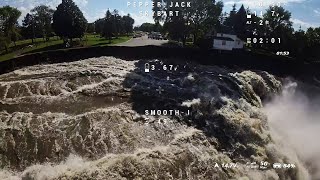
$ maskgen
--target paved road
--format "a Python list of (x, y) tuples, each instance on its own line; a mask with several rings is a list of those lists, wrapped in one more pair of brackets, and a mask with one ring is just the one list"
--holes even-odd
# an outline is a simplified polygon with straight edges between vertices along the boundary
[(115, 45), (118, 46), (132, 46), (130, 47), (142, 46), (151, 45), (160, 46), (168, 42), (168, 40), (159, 40), (149, 39), (148, 36), (143, 36), (139, 38), (133, 38), (130, 40), (126, 42)]

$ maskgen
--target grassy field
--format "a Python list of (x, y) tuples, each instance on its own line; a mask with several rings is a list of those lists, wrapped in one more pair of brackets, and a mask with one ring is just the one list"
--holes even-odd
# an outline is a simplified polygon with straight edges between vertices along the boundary
[(113, 38), (110, 43), (109, 39), (102, 38), (101, 39), (99, 35), (86, 35), (85, 47), (86, 46), (106, 46), (120, 43), (125, 42), (131, 39), (133, 37), (131, 36), (121, 36), (117, 38)]
[[(63, 41), (56, 37), (52, 37), (48, 42), (44, 42), (42, 38), (35, 39), (34, 44), (32, 44), (32, 40), (31, 39), (18, 41), (16, 42), (16, 46), (12, 43), (10, 47), (9, 53), (5, 53), (4, 51), (0, 51), (0, 62), (3, 61), (8, 60), (17, 56), (33, 53), (41, 52), (45, 51), (61, 49), (65, 49), (65, 47), (63, 47)], [(111, 43), (108, 39), (102, 38), (98, 35), (85, 35), (85, 37), (81, 42), (80, 39), (74, 39), (73, 42), (80, 43), (75, 47), (83, 47), (102, 46), (106, 46), (120, 43), (125, 42), (131, 39), (131, 36), (119, 36), (121, 37), (111, 39)]]
[[(16, 42), (16, 45), (19, 46), (31, 45), (32, 44), (32, 40), (31, 39), (27, 39), (25, 40), (21, 40)], [(34, 40), (34, 44), (38, 43), (42, 43), (44, 41), (43, 38), (37, 38), (35, 39)], [(51, 41), (53, 40), (57, 40), (58, 38), (56, 35), (55, 37), (51, 37), (50, 39)], [(11, 43), (10, 48), (14, 47), (14, 43)]]

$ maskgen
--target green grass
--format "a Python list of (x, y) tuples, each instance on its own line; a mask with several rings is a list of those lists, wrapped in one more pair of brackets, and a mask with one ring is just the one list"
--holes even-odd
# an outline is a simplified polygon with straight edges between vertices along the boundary
[(63, 43), (63, 41), (61, 40), (53, 39), (48, 42), (37, 42), (32, 46), (34, 47), (26, 47), (31, 44), (31, 39), (29, 44), (29, 40), (25, 40), (21, 42), (18, 41), (17, 43), (17, 47), (19, 43), (20, 48), (19, 49), (8, 53), (9, 54), (4, 54), (0, 56), (0, 62), (3, 61), (11, 59), (17, 56), (29, 53), (37, 52), (37, 50), (42, 50), (46, 48), (58, 45)]
[[(16, 45), (19, 46), (24, 45), (26, 46), (32, 44), (32, 40), (30, 39), (26, 39), (28, 40), (21, 40), (16, 42)], [(34, 38), (34, 43), (43, 43), (43, 38), (36, 38), (35, 40)], [(51, 37), (50, 40), (50, 41), (54, 40), (58, 40), (57, 39), (56, 35), (55, 37)], [(10, 48), (14, 47), (14, 43), (11, 43), (10, 46)]]
[[(13, 42), (10, 47), (11, 51), (5, 55), (4, 51), (0, 52), (3, 55), (0, 55), (0, 62), (3, 61), (11, 59), (17, 56), (22, 55), (33, 53), (42, 52), (51, 50), (64, 49), (62, 40), (57, 39), (57, 37), (52, 37), (48, 42), (44, 42), (42, 38), (35, 39), (33, 46), (34, 47), (27, 47), (32, 44), (32, 40), (31, 39), (18, 41), (16, 43), (16, 47), (14, 47)], [(79, 46), (85, 47), (100, 46), (106, 46), (120, 43), (125, 42), (131, 39), (131, 36), (121, 36), (117, 38), (112, 38), (111, 42), (107, 39), (99, 37), (101, 36), (99, 35), (85, 35), (85, 39), (81, 42), (80, 39), (74, 39), (74, 42), (78, 41), (79, 42)]]
[(104, 38), (100, 38), (100, 35), (86, 35), (86, 38), (87, 40), (84, 45), (87, 46), (106, 46), (120, 43), (125, 42), (131, 39), (131, 36), (121, 36), (117, 38), (113, 38), (110, 43), (109, 39)]

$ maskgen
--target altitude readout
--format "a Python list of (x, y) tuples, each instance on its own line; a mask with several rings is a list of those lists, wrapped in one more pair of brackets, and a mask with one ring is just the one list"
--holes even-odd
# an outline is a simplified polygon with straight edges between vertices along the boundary
[(144, 69), (145, 67), (145, 72), (158, 71), (177, 71), (179, 66), (178, 65), (166, 64), (154, 64), (146, 63)]

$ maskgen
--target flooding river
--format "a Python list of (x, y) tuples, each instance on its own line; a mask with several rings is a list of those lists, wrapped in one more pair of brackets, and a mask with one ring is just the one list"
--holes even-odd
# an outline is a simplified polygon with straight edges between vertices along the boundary
[[(268, 118), (269, 109), (263, 110), (263, 100), (282, 94), (283, 84), (281, 80), (265, 72), (242, 71), (213, 66), (205, 66), (183, 62), (172, 62), (172, 60), (145, 60), (127, 61), (111, 57), (100, 57), (75, 62), (32, 66), (20, 69), (0, 76), (0, 168), (0, 179), (154, 179), (237, 179), (241, 178), (258, 179), (306, 179), (310, 177), (305, 165), (295, 150), (288, 154), (281, 145), (282, 140), (271, 136), (275, 134), (270, 130)], [(147, 116), (144, 110), (171, 110), (189, 110), (192, 114), (185, 116)], [(159, 67), (175, 63), (176, 71), (156, 71), (148, 73), (143, 72), (145, 63), (155, 64)], [(280, 170), (274, 170), (270, 164), (278, 162), (294, 163), (296, 168)], [(247, 168), (247, 162), (269, 162), (269, 167), (263, 170)], [(237, 163), (237, 167), (233, 168), (220, 165)], [(159, 87), (163, 90), (160, 94)]]

